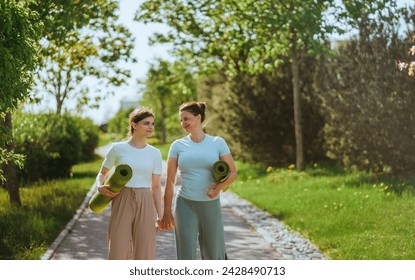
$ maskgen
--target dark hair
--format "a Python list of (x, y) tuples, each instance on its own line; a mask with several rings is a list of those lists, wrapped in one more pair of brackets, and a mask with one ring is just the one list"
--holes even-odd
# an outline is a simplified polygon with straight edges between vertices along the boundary
[(182, 104), (179, 109), (180, 112), (185, 111), (189, 112), (195, 116), (196, 116), (200, 114), (201, 116), (201, 123), (202, 121), (202, 124), (205, 119), (205, 112), (206, 106), (205, 102), (188, 102), (183, 104)]
[[(152, 112), (150, 108), (137, 108), (129, 114), (129, 124), (132, 122), (137, 123), (146, 118), (151, 117), (155, 118), (155, 116), (153, 112)], [(131, 136), (133, 134), (134, 130), (132, 126), (130, 125), (129, 135)]]

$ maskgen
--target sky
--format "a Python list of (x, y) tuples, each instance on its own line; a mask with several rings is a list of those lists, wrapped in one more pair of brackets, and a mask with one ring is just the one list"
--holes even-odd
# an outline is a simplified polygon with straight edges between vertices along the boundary
[[(140, 5), (145, 0), (120, 0), (120, 16), (119, 20), (123, 24), (130, 30), (135, 38), (135, 45), (133, 54), (137, 61), (136, 63), (129, 63), (124, 65), (132, 71), (132, 77), (128, 80), (127, 84), (114, 90), (115, 94), (112, 96), (107, 96), (101, 103), (99, 109), (89, 109), (85, 111), (83, 115), (92, 119), (97, 125), (104, 123), (108, 120), (113, 117), (115, 113), (120, 109), (120, 100), (137, 100), (137, 104), (140, 97), (139, 92), (139, 86), (136, 79), (144, 79), (150, 64), (157, 57), (163, 58), (169, 60), (168, 47), (164, 45), (149, 46), (148, 41), (149, 37), (156, 31), (161, 32), (166, 31), (168, 28), (160, 24), (144, 24), (134, 21), (134, 15)], [(415, 0), (398, 0), (398, 5), (413, 4)], [(69, 108), (72, 103), (68, 102)]]

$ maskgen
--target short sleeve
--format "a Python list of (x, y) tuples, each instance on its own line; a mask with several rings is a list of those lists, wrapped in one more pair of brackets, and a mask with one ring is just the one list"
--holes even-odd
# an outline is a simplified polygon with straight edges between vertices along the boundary
[(231, 153), (229, 148), (226, 142), (223, 138), (219, 138), (219, 155), (222, 156), (226, 155)]
[(177, 146), (178, 142), (176, 141), (174, 141), (170, 147), (168, 154), (168, 157), (174, 158), (178, 158), (178, 144)]
[(101, 165), (106, 168), (110, 169), (115, 165), (116, 153), (115, 147), (113, 143), (106, 154), (103, 164)]
[(154, 163), (153, 170), (153, 174), (162, 174), (162, 156), (160, 150), (157, 149), (155, 153)]

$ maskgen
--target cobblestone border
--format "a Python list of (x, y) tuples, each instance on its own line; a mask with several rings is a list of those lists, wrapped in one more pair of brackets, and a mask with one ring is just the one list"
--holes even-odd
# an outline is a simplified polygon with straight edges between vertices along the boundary
[(313, 244), (299, 234), (287, 228), (284, 224), (267, 213), (260, 210), (249, 202), (239, 197), (235, 194), (229, 191), (221, 194), (221, 198), (222, 206), (231, 208), (241, 217), (245, 220), (262, 235), (265, 240), (287, 260), (327, 260), (328, 258)]

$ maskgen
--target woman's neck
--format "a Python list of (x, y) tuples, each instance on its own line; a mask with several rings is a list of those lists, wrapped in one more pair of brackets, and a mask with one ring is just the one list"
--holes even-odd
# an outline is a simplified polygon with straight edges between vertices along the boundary
[(147, 143), (146, 142), (146, 138), (144, 137), (140, 137), (133, 135), (129, 141), (127, 142), (134, 147), (138, 148), (142, 148), (146, 147)]
[(193, 142), (198, 143), (204, 140), (205, 136), (205, 134), (203, 130), (199, 130), (197, 131), (191, 132), (190, 134), (190, 138), (191, 138)]

